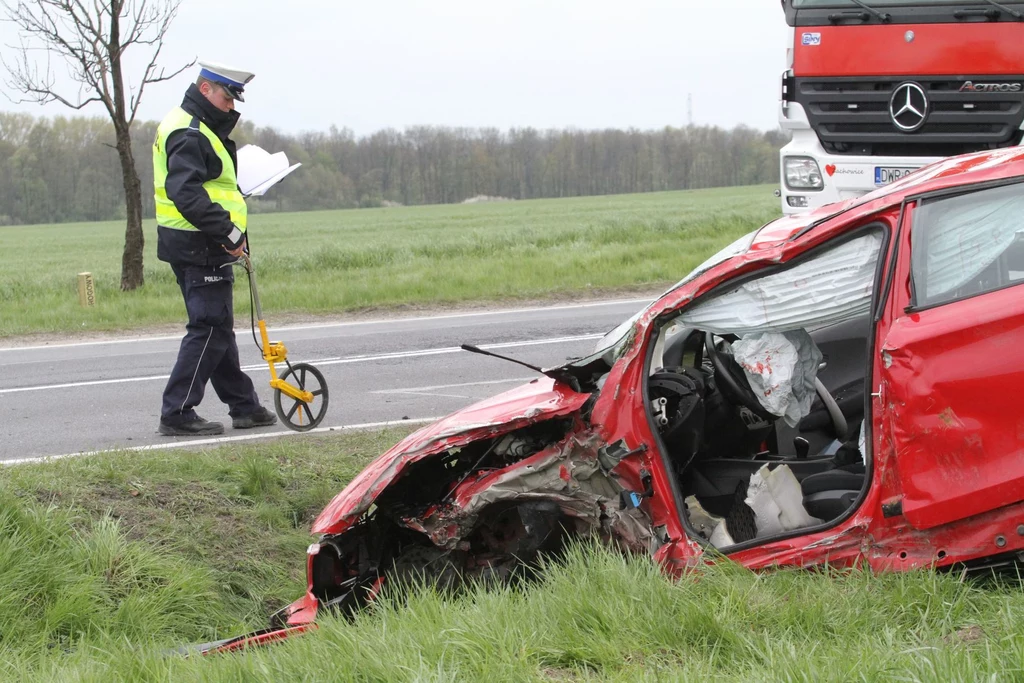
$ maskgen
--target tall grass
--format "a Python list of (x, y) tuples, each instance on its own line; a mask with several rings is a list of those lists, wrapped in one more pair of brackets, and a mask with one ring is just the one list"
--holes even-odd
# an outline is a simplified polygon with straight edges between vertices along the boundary
[(725, 562), (677, 582), (669, 581), (647, 558), (623, 556), (585, 544), (573, 549), (562, 562), (548, 566), (537, 584), (479, 591), (453, 599), (424, 588), (408, 597), (391, 597), (351, 622), (324, 617), (319, 631), (267, 649), (199, 659), (170, 658), (154, 647), (136, 647), (108, 638), (61, 655), (20, 653), (17, 664), (35, 680), (279, 681), (284, 680), (397, 681), (705, 680), (722, 681), (951, 681), (1018, 680), (1024, 675), (1024, 637), (1019, 624), (1024, 602), (1018, 586), (999, 584), (983, 587), (960, 581), (956, 575), (928, 573), (873, 576), (864, 570), (845, 573), (789, 571), (755, 575)]
[[(303, 594), (304, 552), (310, 541), (308, 530), (313, 518), (368, 460), (399, 439), (407, 430), (391, 430), (230, 447), (208, 451), (112, 454), (50, 463), (0, 468), (0, 659), (56, 655), (115, 644), (160, 647), (215, 639), (266, 626), (270, 614)], [(0, 680), (12, 680), (10, 674), (0, 666)]]
[(242, 622), (228, 618), (210, 570), (186, 562), (172, 539), (159, 546), (129, 541), (119, 523), (106, 514), (90, 520), (76, 519), (69, 511), (25, 502), (5, 493), (0, 495), (0, 629), (4, 652), (65, 652), (96, 641), (121, 641), (142, 644), (179, 637), (207, 638), (222, 629), (242, 626)]
[(0, 469), (0, 680), (53, 681), (557, 681), (561, 680), (858, 681), (941, 681), (1024, 680), (1024, 595), (1017, 580), (967, 581), (957, 574), (784, 571), (755, 574), (724, 561), (672, 582), (646, 557), (626, 557), (584, 543), (571, 549), (562, 560), (545, 568), (535, 584), (476, 590), (455, 598), (421, 587), (410, 595), (392, 594), (351, 622), (324, 617), (318, 631), (270, 648), (231, 655), (187, 659), (167, 653), (176, 646), (225, 637), (265, 625), (268, 614), (303, 593), (308, 524), (321, 508), (367, 461), (403, 435), (404, 430), (307, 437), (199, 451), (117, 454)]
[[(381, 307), (443, 305), (460, 302), (526, 299), (558, 295), (592, 295), (627, 289), (657, 289), (676, 281), (716, 249), (778, 215), (778, 207), (769, 187), (759, 187), (515, 202), (253, 215), (249, 232), (265, 309), (269, 317), (286, 313), (321, 314)], [(171, 270), (155, 258), (156, 230), (152, 222), (146, 224), (145, 287), (132, 293), (118, 292), (124, 225), (109, 223), (0, 227), (0, 337), (26, 333), (125, 329), (183, 320), (183, 305)], [(76, 291), (76, 273), (93, 272), (98, 302), (92, 311), (79, 308)], [(236, 316), (248, 316), (248, 294), (237, 271)]]

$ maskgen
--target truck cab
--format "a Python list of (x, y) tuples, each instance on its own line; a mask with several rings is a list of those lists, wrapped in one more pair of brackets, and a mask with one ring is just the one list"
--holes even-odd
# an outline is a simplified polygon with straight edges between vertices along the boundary
[(780, 152), (781, 201), (784, 214), (793, 214), (865, 194), (943, 157), (1021, 145), (1024, 126), (1024, 2), (932, 0), (782, 0), (789, 31), (786, 71), (782, 74), (779, 123), (793, 138)]

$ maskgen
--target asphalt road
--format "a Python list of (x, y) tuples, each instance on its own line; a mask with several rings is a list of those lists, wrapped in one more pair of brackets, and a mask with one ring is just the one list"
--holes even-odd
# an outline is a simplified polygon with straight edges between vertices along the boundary
[[(439, 417), (536, 377), (529, 369), (508, 362), (461, 351), (458, 345), (468, 342), (539, 366), (551, 366), (592, 352), (597, 339), (648, 302), (638, 299), (512, 310), (460, 313), (437, 316), (272, 328), (270, 337), (286, 342), (289, 360), (311, 362), (323, 372), (330, 391), (329, 410), (318, 431)], [(177, 353), (180, 336), (20, 347), (0, 349), (0, 462), (128, 448), (167, 448), (192, 443), (213, 444), (253, 438), (304, 437), (279, 425), (249, 430), (232, 430), (226, 408), (209, 386), (198, 413), (207, 419), (225, 422), (224, 437), (164, 437), (157, 433), (161, 395)], [(273, 410), (273, 392), (268, 385), (269, 373), (247, 329), (238, 329), (237, 334), (243, 367), (254, 381), (264, 405)]]

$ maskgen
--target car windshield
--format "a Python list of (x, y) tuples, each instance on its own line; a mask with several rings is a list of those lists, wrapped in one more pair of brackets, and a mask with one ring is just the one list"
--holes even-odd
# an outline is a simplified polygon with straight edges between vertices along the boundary
[[(692, 270), (687, 276), (664, 292), (661, 296), (657, 297), (655, 301), (682, 286), (704, 272), (736, 255), (746, 252), (749, 248), (760, 229), (759, 228), (738, 239), (719, 251)], [(636, 322), (651, 304), (649, 304), (619, 325), (599, 340), (593, 353), (581, 362), (586, 362), (610, 352), (613, 357), (618, 353), (618, 346), (626, 339)]]

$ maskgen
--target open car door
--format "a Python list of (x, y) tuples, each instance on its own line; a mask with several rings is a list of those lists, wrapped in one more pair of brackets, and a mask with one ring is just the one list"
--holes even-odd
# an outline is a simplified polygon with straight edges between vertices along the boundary
[(910, 275), (910, 287), (896, 287), (896, 310), (904, 310), (893, 321), (882, 343), (881, 401), (903, 493), (902, 513), (915, 528), (924, 529), (960, 520), (1024, 500), (1024, 184), (1017, 178), (1015, 183), (965, 189), (961, 194), (923, 198), (909, 213), (911, 249), (900, 254), (901, 273)]

